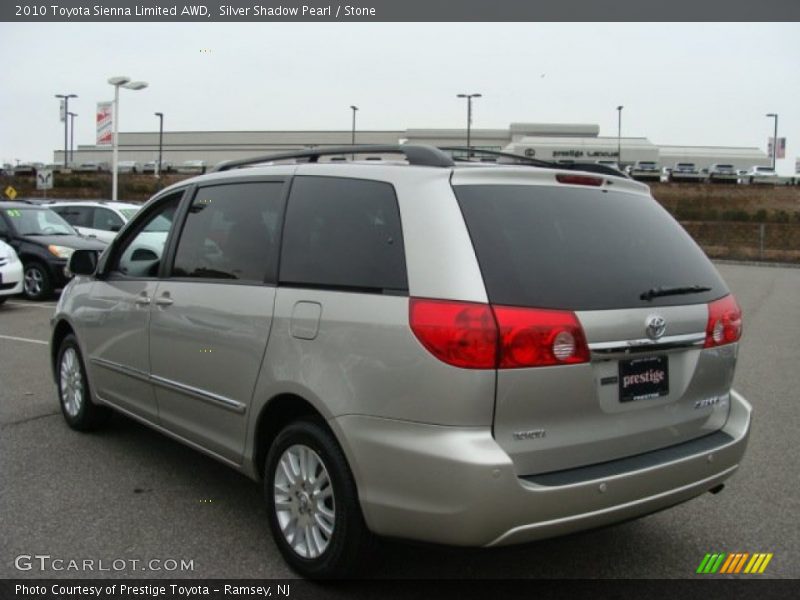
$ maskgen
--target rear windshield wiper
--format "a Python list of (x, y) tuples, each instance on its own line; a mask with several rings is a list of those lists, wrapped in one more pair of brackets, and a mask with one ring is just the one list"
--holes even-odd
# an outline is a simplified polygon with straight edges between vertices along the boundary
[(709, 291), (713, 288), (707, 286), (695, 285), (690, 286), (676, 287), (664, 287), (652, 288), (644, 292), (640, 295), (640, 299), (645, 300), (652, 300), (652, 298), (675, 295), (684, 295), (700, 293)]

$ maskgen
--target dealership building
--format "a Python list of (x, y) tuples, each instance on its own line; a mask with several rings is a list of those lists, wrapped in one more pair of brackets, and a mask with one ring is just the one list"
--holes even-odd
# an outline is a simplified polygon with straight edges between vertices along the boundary
[[(757, 165), (769, 166), (772, 162), (763, 150), (753, 147), (693, 146), (657, 145), (643, 137), (600, 136), (598, 124), (556, 124), (512, 123), (508, 129), (471, 129), (471, 145), (476, 148), (510, 152), (550, 161), (617, 161), (624, 165), (643, 160), (654, 161), (663, 167), (670, 167), (679, 162), (693, 162), (701, 169), (716, 163), (731, 164), (741, 170)], [(178, 167), (187, 161), (201, 161), (210, 166), (222, 161), (313, 147), (349, 145), (352, 138), (352, 130), (332, 131), (176, 131), (163, 133), (163, 159)], [(425, 144), (437, 146), (464, 146), (466, 139), (466, 129), (408, 129), (356, 131), (356, 144)], [(157, 160), (159, 149), (159, 132), (119, 132), (119, 161), (145, 162)], [(73, 163), (93, 162), (111, 163), (111, 146), (80, 145), (74, 152)], [(57, 165), (64, 162), (63, 150), (55, 150), (54, 161)]]

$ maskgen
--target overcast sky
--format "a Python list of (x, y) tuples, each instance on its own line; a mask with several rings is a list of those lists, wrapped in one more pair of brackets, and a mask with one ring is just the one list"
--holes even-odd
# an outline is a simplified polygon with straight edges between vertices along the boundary
[(0, 98), (0, 161), (52, 161), (52, 151), (63, 147), (63, 124), (59, 121), (57, 93), (79, 94), (69, 107), (76, 114), (75, 144), (93, 144), (95, 102), (114, 98), (106, 79), (121, 74), (150, 83), (144, 91), (121, 90), (120, 131), (153, 131), (159, 126), (154, 111), (165, 112), (165, 130), (323, 130), (351, 128), (351, 104), (359, 105), (358, 129), (463, 128), (467, 109), (456, 93), (483, 93), (474, 103), (474, 128), (507, 128), (511, 122), (597, 123), (602, 135), (617, 135), (617, 105), (623, 105), (623, 136), (643, 136), (658, 144), (752, 146), (764, 149), (774, 123), (764, 113), (779, 113), (779, 137), (787, 137), (787, 159), (779, 162), (779, 171), (793, 172), (795, 155), (800, 155), (800, 24), (550, 24), (546, 23), (448, 24), (255, 23), (251, 24), (22, 24), (0, 23), (0, 56), (4, 57)]

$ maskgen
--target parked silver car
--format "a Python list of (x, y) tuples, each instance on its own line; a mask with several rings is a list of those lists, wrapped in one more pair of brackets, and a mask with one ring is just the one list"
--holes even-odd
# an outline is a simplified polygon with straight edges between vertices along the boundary
[[(312, 578), (349, 574), (370, 552), (377, 535), (469, 546), (492, 546), (529, 541), (635, 518), (720, 489), (740, 464), (749, 435), (751, 407), (731, 386), (742, 327), (741, 311), (716, 269), (684, 230), (651, 197), (647, 186), (621, 177), (535, 166), (458, 162), (436, 148), (406, 145), (394, 147), (330, 148), (228, 163), (159, 192), (123, 229), (104, 254), (76, 251), (69, 264), (76, 277), (63, 292), (53, 320), (51, 355), (62, 411), (69, 426), (82, 431), (102, 425), (113, 408), (201, 451), (263, 483), (271, 528), (280, 551), (295, 571)], [(157, 219), (170, 223), (162, 251), (144, 251), (137, 241)], [(405, 161), (318, 162), (319, 155), (384, 154), (404, 153)]]

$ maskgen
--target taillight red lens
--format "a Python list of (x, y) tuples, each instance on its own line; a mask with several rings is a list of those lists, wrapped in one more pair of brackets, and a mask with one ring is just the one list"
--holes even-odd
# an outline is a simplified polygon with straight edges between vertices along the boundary
[(517, 368), (580, 363), (589, 361), (589, 350), (583, 330), (574, 312), (499, 306), (494, 306), (493, 310), (499, 327), (500, 345), (499, 368)]
[(559, 183), (568, 184), (594, 186), (602, 186), (604, 179), (602, 178), (584, 175), (562, 174), (556, 174), (556, 179)]
[(410, 299), (410, 327), (421, 343), (435, 356), (444, 362), (457, 367), (477, 369), (495, 368), (497, 357), (497, 327), (490, 307), (484, 304), (450, 301), (419, 299)]
[(488, 305), (476, 303), (411, 298), (410, 303), (410, 323), (412, 331), (423, 345), (435, 356), (447, 364), (464, 368), (481, 369), (534, 367), (581, 363), (589, 361), (589, 351), (585, 336), (576, 316), (573, 312)]
[(708, 348), (736, 342), (740, 339), (742, 331), (742, 312), (733, 295), (729, 295), (708, 304), (709, 314), (704, 347)]

